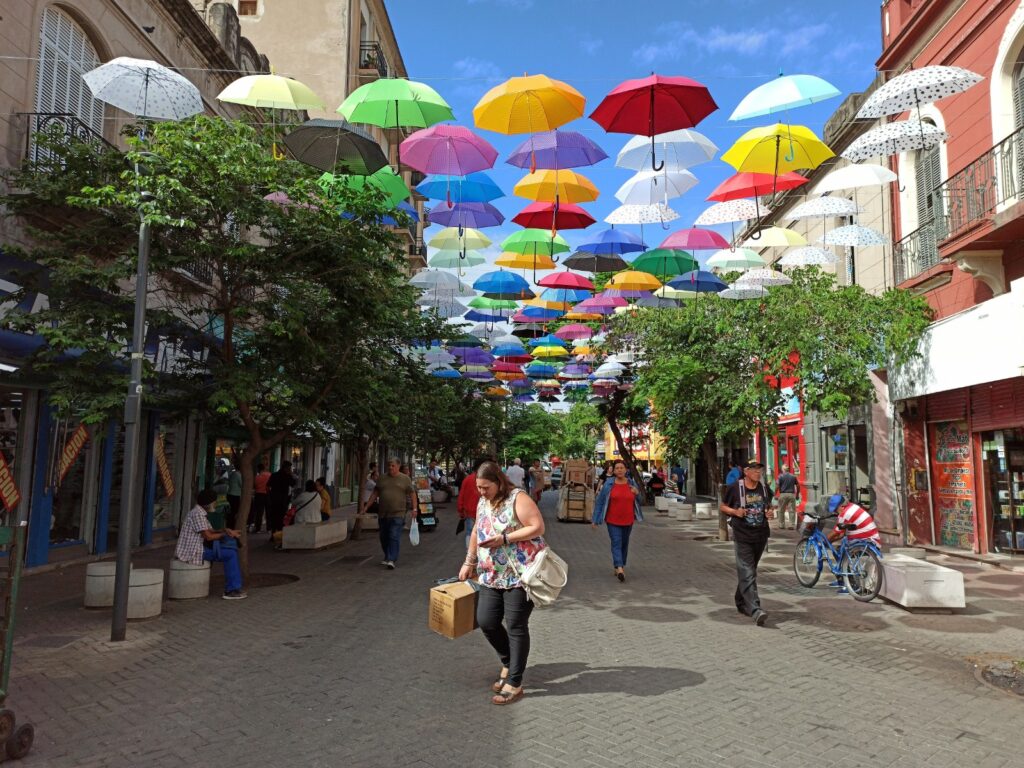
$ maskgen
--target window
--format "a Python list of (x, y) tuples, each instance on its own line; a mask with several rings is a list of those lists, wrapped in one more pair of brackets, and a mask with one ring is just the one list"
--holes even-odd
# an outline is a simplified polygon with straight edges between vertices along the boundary
[(1024, 126), (1024, 60), (1024, 51), (1022, 51), (1014, 68), (1012, 78), (1012, 90), (1014, 113), (1014, 128), (1019, 129)]
[[(936, 264), (938, 260), (936, 225), (942, 226), (943, 209), (941, 193), (938, 188), (942, 182), (940, 147), (937, 145), (927, 150), (918, 151), (915, 167), (915, 179), (918, 220), (920, 231), (920, 240), (919, 269), (924, 270)], [(926, 117), (923, 122), (935, 124)]]
[(238, 16), (254, 16), (258, 15), (258, 0), (239, 0), (238, 7)]
[(100, 136), (103, 132), (103, 104), (93, 97), (82, 79), (82, 75), (98, 66), (101, 62), (95, 49), (82, 28), (66, 13), (51, 6), (44, 11), (41, 28), (36, 96), (36, 112), (71, 114)]

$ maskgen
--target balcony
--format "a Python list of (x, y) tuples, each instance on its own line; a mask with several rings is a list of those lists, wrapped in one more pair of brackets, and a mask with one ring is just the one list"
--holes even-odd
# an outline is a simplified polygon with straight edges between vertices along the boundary
[(934, 221), (930, 221), (925, 224), (896, 243), (893, 250), (895, 277), (895, 281), (897, 285), (916, 276), (930, 268), (939, 262), (936, 232)]
[(377, 42), (361, 42), (359, 53), (359, 75), (361, 84), (380, 78), (387, 78), (389, 74), (388, 64), (382, 46)]
[(39, 135), (46, 135), (51, 142), (80, 142), (90, 146), (97, 152), (116, 151), (116, 147), (107, 141), (103, 137), (74, 115), (69, 113), (18, 113), (26, 122), (26, 142), (25, 161), (32, 165), (51, 162), (52, 153), (35, 139)]

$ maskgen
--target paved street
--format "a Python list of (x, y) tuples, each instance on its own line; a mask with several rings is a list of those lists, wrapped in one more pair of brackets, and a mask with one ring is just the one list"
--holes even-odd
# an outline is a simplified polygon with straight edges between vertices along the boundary
[[(166, 604), (161, 618), (130, 624), (128, 643), (108, 644), (109, 614), (81, 609), (82, 568), (29, 577), (17, 644), (10, 704), (37, 727), (37, 741), (25, 766), (431, 766), (837, 766), (971, 766), (977, 768), (1020, 765), (1024, 702), (977, 682), (970, 658), (1024, 649), (1023, 576), (985, 566), (967, 566), (970, 608), (958, 616), (914, 615), (880, 602), (865, 606), (821, 588), (809, 592), (794, 585), (785, 535), (775, 537), (760, 579), (770, 626), (760, 630), (732, 608), (733, 572), (729, 545), (693, 539), (710, 527), (655, 518), (635, 530), (626, 585), (614, 581), (605, 531), (553, 522), (553, 494), (544, 499), (550, 541), (571, 565), (570, 584), (555, 608), (535, 613), (526, 699), (504, 710), (489, 704), (488, 686), (499, 666), (479, 632), (450, 642), (426, 629), (426, 593), (433, 580), (454, 574), (462, 558), (451, 507), (442, 507), (442, 526), (414, 549), (405, 544), (396, 572), (382, 570), (375, 534), (314, 555), (264, 552), (255, 557), (258, 571), (296, 574), (296, 583), (252, 590), (250, 600), (232, 604), (218, 599)], [(164, 561), (171, 553), (163, 549), (135, 561)]]

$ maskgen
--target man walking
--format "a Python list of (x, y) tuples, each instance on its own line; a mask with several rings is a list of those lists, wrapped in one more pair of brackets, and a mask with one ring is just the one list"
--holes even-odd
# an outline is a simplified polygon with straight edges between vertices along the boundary
[[(796, 506), (799, 496), (799, 482), (797, 477), (789, 471), (789, 465), (784, 463), (780, 466), (781, 472), (776, 483), (776, 494), (778, 501), (778, 519), (780, 530), (796, 526)], [(787, 526), (787, 511), (791, 511), (793, 520), (793, 526)]]
[(735, 595), (735, 604), (739, 613), (753, 618), (757, 626), (764, 626), (768, 614), (761, 608), (756, 581), (758, 564), (765, 549), (770, 533), (768, 521), (773, 515), (771, 510), (772, 492), (762, 480), (763, 464), (756, 460), (750, 460), (743, 465), (743, 478), (727, 487), (720, 511), (731, 518), (730, 522), (733, 532), (738, 583)]
[(297, 483), (291, 471), (292, 463), (284, 460), (278, 470), (271, 475), (268, 481), (268, 529), (272, 534), (284, 529), (284, 519), (290, 504), (293, 486)]
[(396, 458), (388, 461), (387, 473), (378, 479), (374, 488), (360, 510), (362, 514), (376, 501), (378, 502), (379, 535), (384, 557), (381, 564), (392, 571), (395, 567), (398, 557), (406, 510), (406, 499), (411, 502), (412, 516), (415, 520), (418, 514), (418, 499), (414, 483), (409, 476), (400, 472), (400, 463)]
[(509, 466), (505, 473), (511, 483), (517, 488), (524, 489), (525, 477), (525, 470), (521, 467), (522, 461), (520, 458), (516, 458), (511, 466)]
[(268, 485), (271, 473), (267, 471), (265, 465), (261, 463), (257, 465), (254, 481), (254, 492), (248, 519), (250, 533), (259, 533), (263, 526), (266, 515), (269, 528), (268, 494)]
[(538, 505), (545, 487), (545, 474), (539, 459), (535, 459), (529, 471), (531, 496)]

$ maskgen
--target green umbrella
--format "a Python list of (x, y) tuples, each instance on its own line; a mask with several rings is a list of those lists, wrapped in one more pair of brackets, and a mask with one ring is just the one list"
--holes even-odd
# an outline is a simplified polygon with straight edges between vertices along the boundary
[(643, 253), (636, 257), (630, 265), (631, 269), (662, 277), (673, 276), (699, 269), (698, 261), (689, 253), (683, 250), (664, 248), (657, 248)]
[(492, 299), (483, 296), (479, 296), (469, 301), (468, 305), (473, 308), (501, 310), (514, 310), (518, 308), (517, 302), (513, 300)]
[(485, 263), (485, 258), (481, 255), (479, 251), (467, 250), (464, 255), (460, 251), (452, 250), (439, 250), (428, 260), (428, 265), (432, 267), (443, 268), (466, 268)]
[(329, 197), (336, 186), (343, 186), (357, 191), (364, 189), (367, 185), (383, 192), (393, 208), (402, 201), (409, 198), (411, 193), (401, 178), (389, 167), (385, 167), (368, 176), (352, 175), (335, 175), (328, 172), (323, 174), (317, 182)]
[(571, 250), (570, 246), (562, 237), (547, 230), (532, 228), (527, 228), (512, 234), (502, 242), (501, 247), (503, 251), (527, 255), (541, 255), (550, 256)]

